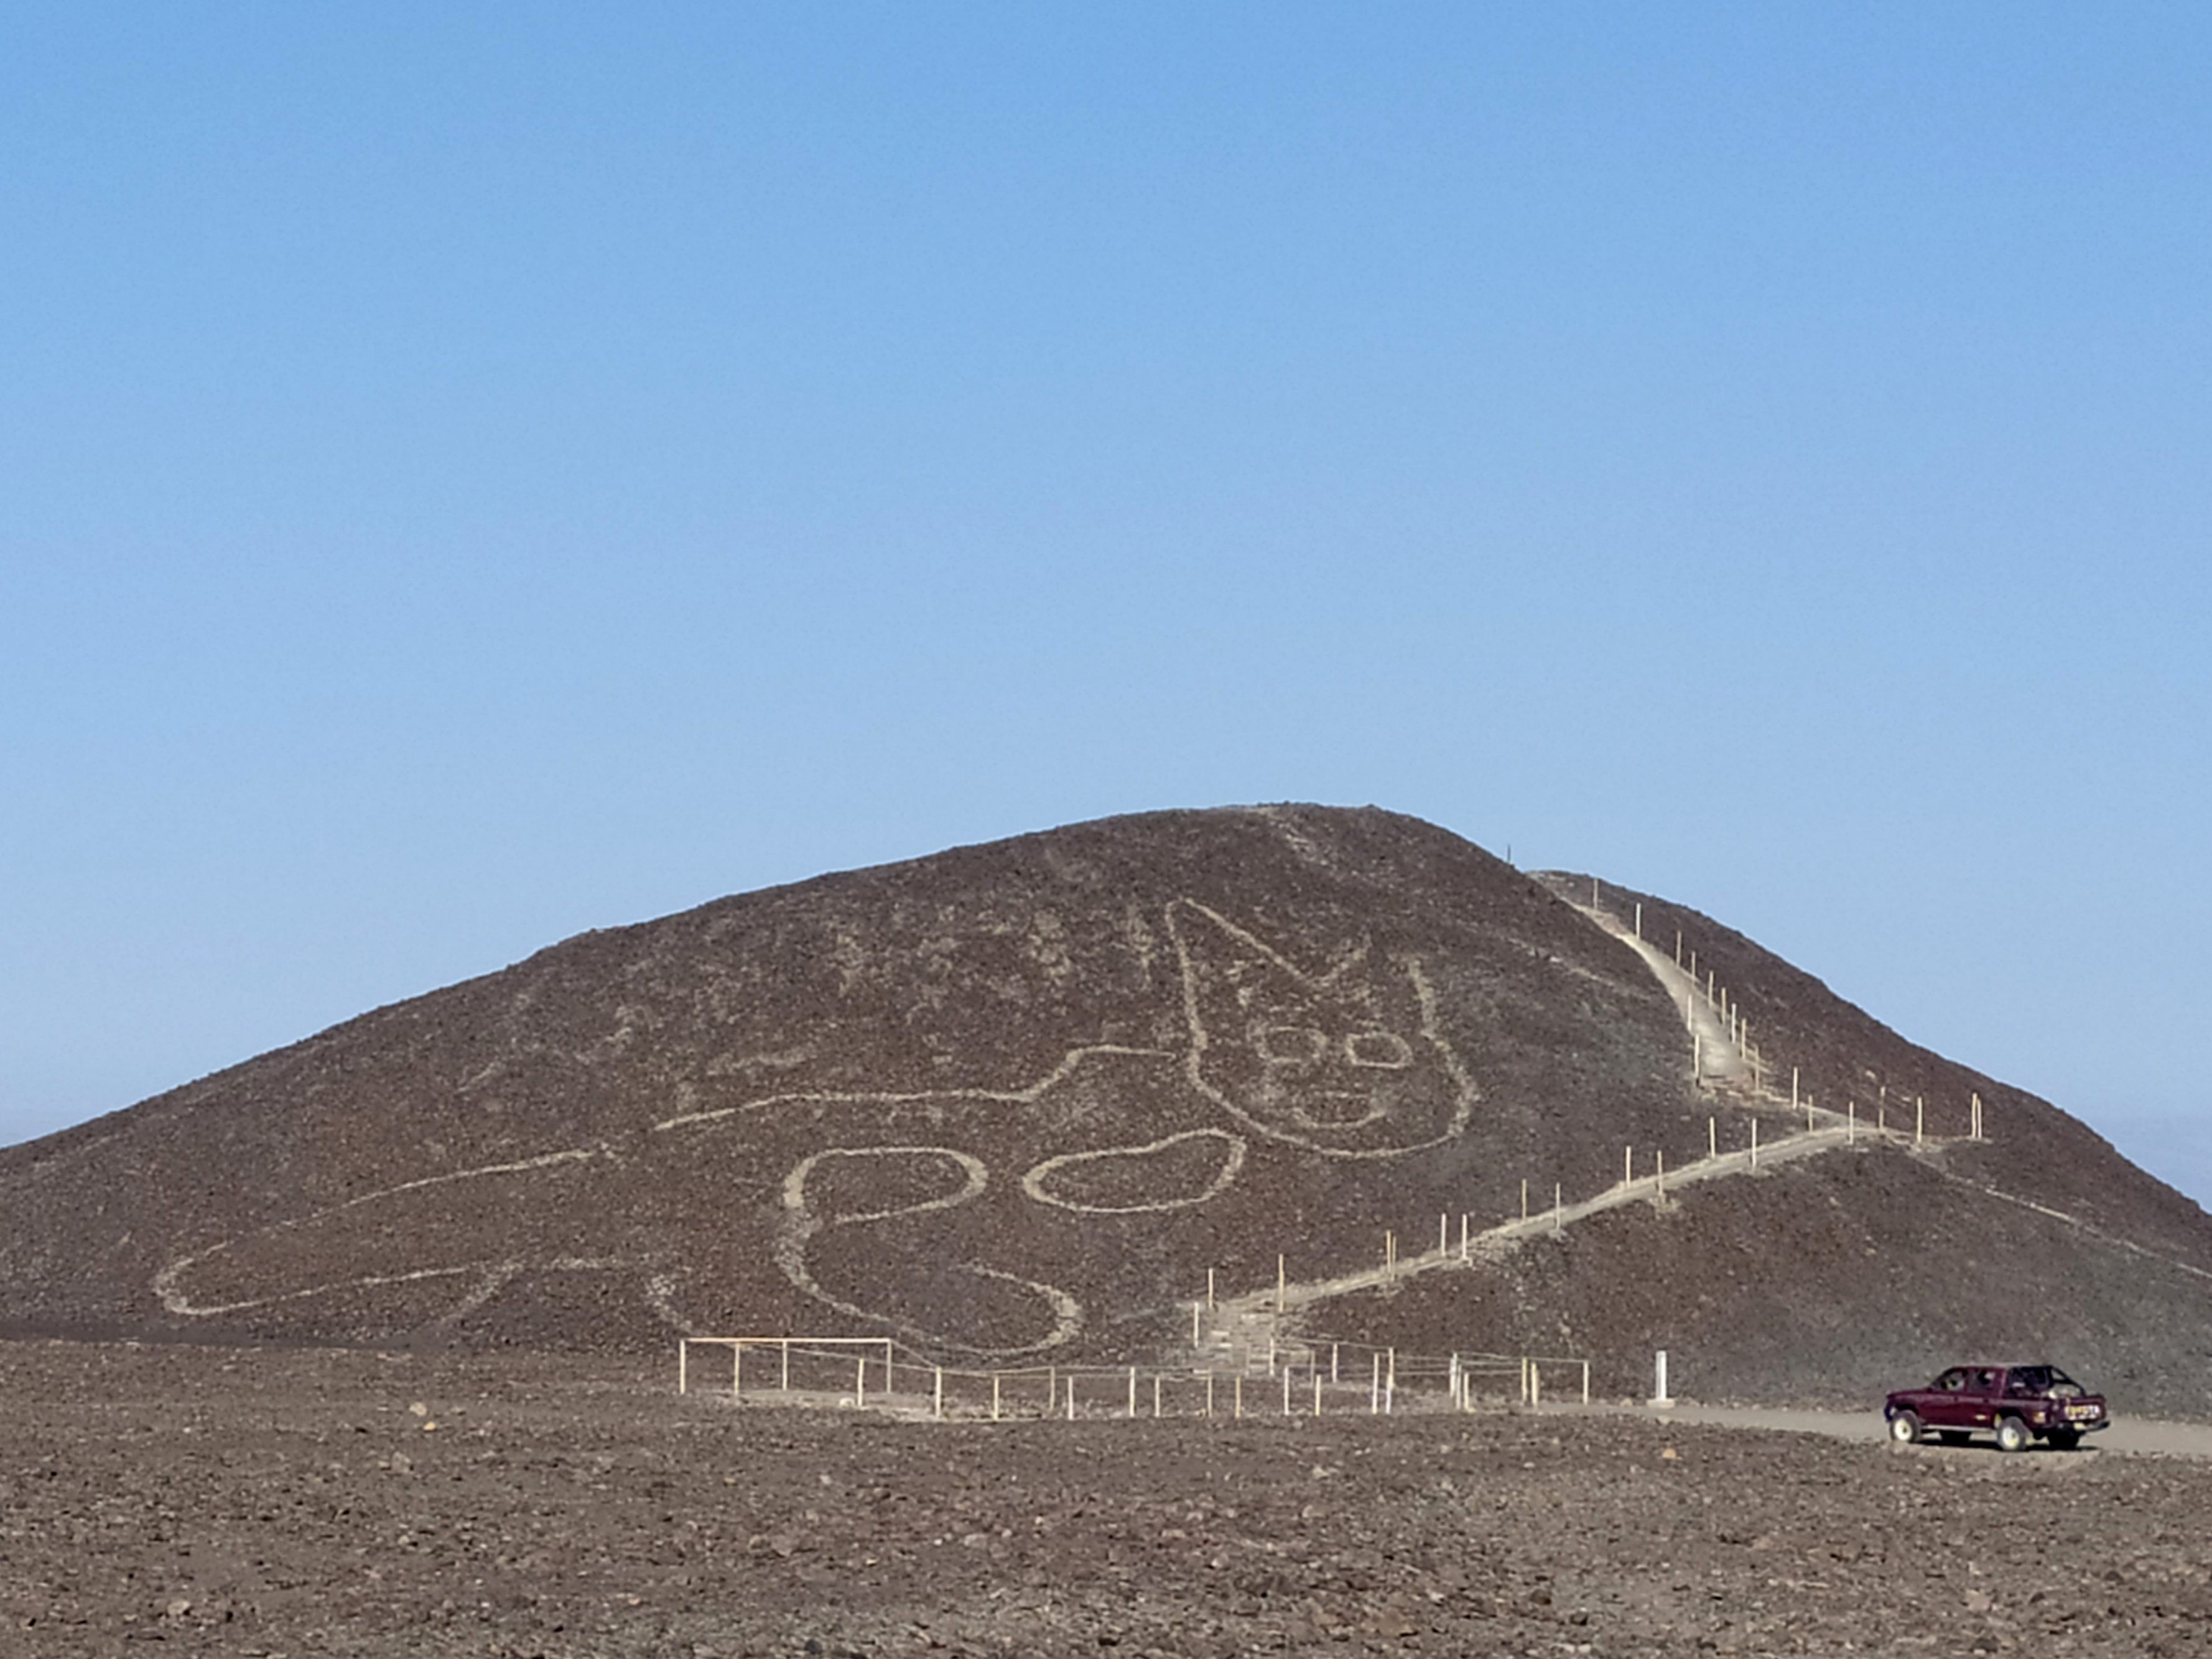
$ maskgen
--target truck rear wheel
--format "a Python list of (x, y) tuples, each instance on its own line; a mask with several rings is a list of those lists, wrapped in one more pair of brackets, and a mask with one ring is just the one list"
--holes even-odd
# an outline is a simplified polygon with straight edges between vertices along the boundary
[(2079, 1431), (2069, 1428), (2058, 1428), (2048, 1431), (2045, 1437), (2050, 1448), (2060, 1450), (2073, 1450), (2078, 1446), (2081, 1437)]

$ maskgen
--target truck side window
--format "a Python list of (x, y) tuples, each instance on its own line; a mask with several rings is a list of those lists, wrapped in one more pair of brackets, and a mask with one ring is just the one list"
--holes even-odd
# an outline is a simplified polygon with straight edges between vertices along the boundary
[(1962, 1389), (1966, 1382), (1966, 1374), (1963, 1370), (1954, 1368), (1941, 1375), (1936, 1382), (1936, 1387), (1940, 1390), (1954, 1392)]

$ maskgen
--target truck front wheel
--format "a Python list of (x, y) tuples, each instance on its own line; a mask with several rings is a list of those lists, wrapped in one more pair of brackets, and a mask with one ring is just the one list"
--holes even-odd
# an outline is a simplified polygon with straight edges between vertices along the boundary
[(2032, 1436), (2025, 1422), (2017, 1416), (2007, 1415), (2000, 1419), (1995, 1429), (1999, 1449), (2008, 1453), (2026, 1449), (2032, 1443)]
[(1915, 1413), (1908, 1409), (1899, 1411), (1891, 1417), (1889, 1423), (1889, 1432), (1892, 1439), (1899, 1443), (1913, 1443), (1920, 1439), (1922, 1431), (1920, 1420)]

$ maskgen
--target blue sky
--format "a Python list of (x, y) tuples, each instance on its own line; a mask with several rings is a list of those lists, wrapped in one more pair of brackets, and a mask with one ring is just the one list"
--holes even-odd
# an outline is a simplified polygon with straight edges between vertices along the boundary
[(2207, 863), (2212, 850), (2212, 14), (2191, 6), (834, 5), (494, 6), (15, 8), (0, 33), (0, 1139), (37, 1135), (568, 935), (771, 883), (1115, 811), (1263, 799), (1378, 803), (1432, 818), (1523, 863), (1591, 867), (1741, 926), (1917, 1040), (2064, 1103), (2197, 1199), (2212, 1201)]

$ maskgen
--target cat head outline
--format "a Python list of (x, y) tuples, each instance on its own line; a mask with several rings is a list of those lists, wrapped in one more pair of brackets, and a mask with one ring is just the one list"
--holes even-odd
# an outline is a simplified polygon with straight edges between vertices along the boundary
[(1435, 994), (1418, 959), (1409, 957), (1376, 962), (1370, 945), (1352, 949), (1322, 973), (1304, 969), (1220, 914), (1191, 899), (1179, 899), (1169, 907), (1168, 920), (1180, 967), (1188, 1035), (1186, 1067), (1192, 1086), (1247, 1127), (1273, 1139), (1335, 1158), (1368, 1159), (1401, 1157), (1452, 1139), (1465, 1131), (1480, 1093), (1439, 1028)]

